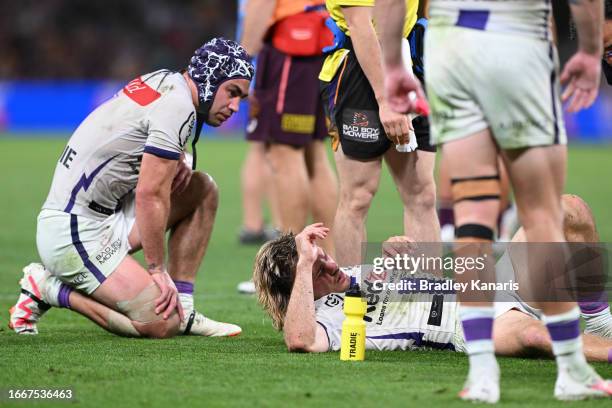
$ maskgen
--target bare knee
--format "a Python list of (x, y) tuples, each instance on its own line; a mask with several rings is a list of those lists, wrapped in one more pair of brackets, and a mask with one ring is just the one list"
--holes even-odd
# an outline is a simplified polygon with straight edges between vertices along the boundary
[(596, 242), (600, 240), (597, 232), (594, 218), (591, 210), (585, 201), (577, 195), (567, 194), (563, 194), (562, 199), (563, 217), (564, 233), (567, 241), (572, 242)]
[(542, 325), (535, 321), (534, 322), (521, 330), (519, 335), (519, 339), (523, 347), (528, 350), (536, 351), (549, 351), (551, 343), (550, 338), (546, 329)]
[(406, 201), (406, 208), (415, 210), (421, 213), (425, 211), (434, 211), (436, 202), (436, 187), (433, 178), (417, 182), (408, 186)]
[(347, 191), (343, 191), (341, 195), (339, 207), (343, 208), (354, 216), (362, 218), (366, 216), (371, 204), (373, 198), (375, 194), (375, 190), (362, 186), (360, 187), (356, 187)]
[(209, 212), (216, 212), (218, 207), (219, 197), (218, 187), (215, 181), (209, 174), (201, 172), (194, 172), (192, 176), (200, 187), (199, 206), (202, 207)]

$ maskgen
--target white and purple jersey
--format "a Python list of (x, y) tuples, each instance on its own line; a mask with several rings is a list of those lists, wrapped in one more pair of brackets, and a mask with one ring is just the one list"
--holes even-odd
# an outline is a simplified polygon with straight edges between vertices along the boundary
[[(366, 323), (366, 348), (377, 350), (410, 350), (420, 348), (455, 350), (454, 342), (457, 322), (457, 303), (454, 295), (438, 295), (432, 296), (425, 293), (414, 293), (409, 300), (389, 302), (389, 295), (382, 292), (379, 297), (370, 295), (367, 299), (368, 308), (364, 319)], [(344, 294), (338, 293), (333, 293), (315, 301), (316, 321), (325, 329), (329, 342), (329, 350), (334, 351), (340, 350), (342, 325), (345, 316), (343, 312)], [(343, 272), (351, 276), (359, 275), (357, 268), (342, 268)]]
[(467, 28), (512, 34), (526, 37), (547, 40), (551, 39), (551, 20), (552, 8), (550, 0), (431, 0), (429, 12), (431, 23), (437, 25), (453, 25)]
[(101, 220), (114, 213), (122, 205), (122, 199), (136, 188), (143, 154), (148, 153), (167, 159), (178, 160), (194, 130), (196, 114), (190, 89), (181, 73), (165, 70), (161, 70), (140, 76), (129, 83), (110, 99), (93, 111), (80, 125), (71, 137), (56, 166), (51, 188), (43, 209), (50, 209)]

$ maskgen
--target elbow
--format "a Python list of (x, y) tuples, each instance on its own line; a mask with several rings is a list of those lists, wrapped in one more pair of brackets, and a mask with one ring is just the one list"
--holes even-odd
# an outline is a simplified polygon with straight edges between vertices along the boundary
[(308, 353), (312, 352), (311, 345), (304, 341), (298, 337), (285, 337), (285, 343), (289, 352), (294, 353)]

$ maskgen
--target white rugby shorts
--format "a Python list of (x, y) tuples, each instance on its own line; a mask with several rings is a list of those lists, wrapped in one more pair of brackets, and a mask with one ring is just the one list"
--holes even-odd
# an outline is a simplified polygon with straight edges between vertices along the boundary
[(432, 144), (440, 144), (467, 137), (490, 127), (497, 144), (503, 149), (510, 149), (558, 144), (566, 144), (567, 139), (560, 100), (558, 74), (558, 59), (556, 49), (550, 41), (505, 33), (493, 32), (450, 25), (443, 21), (438, 24), (432, 17), (425, 40), (425, 66), (427, 93), (432, 113), (430, 118)]
[(133, 194), (131, 199), (124, 200), (122, 208), (102, 221), (67, 213), (57, 210), (43, 209), (38, 217), (37, 234), (37, 246), (41, 260), (50, 273), (68, 285), (87, 294), (92, 294), (106, 278), (111, 275), (128, 253), (130, 249), (128, 238), (130, 232), (135, 222), (135, 202)]

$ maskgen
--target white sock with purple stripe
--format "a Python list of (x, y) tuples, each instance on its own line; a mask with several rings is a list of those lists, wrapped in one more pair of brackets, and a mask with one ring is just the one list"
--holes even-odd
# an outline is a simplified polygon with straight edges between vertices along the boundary
[(174, 280), (176, 286), (179, 293), (179, 299), (183, 308), (184, 313), (187, 317), (194, 307), (193, 295), (194, 289), (194, 283), (186, 281)]
[(494, 352), (494, 345), (492, 337), (492, 332), (494, 316), (494, 307), (474, 307), (461, 305), (459, 312), (464, 334), (466, 347), (466, 351), (469, 357), (470, 367), (470, 373), (473, 369), (486, 371), (497, 368)]
[(579, 322), (580, 310), (577, 306), (568, 311), (560, 314), (550, 315), (543, 315), (542, 320), (547, 327), (552, 340), (552, 346), (553, 354), (555, 355), (559, 370), (579, 370), (588, 366), (584, 355)]
[(73, 289), (69, 286), (61, 282), (61, 280), (54, 276), (49, 276), (45, 285), (43, 300), (52, 306), (56, 307), (67, 308), (71, 308), (69, 298), (71, 293)]

